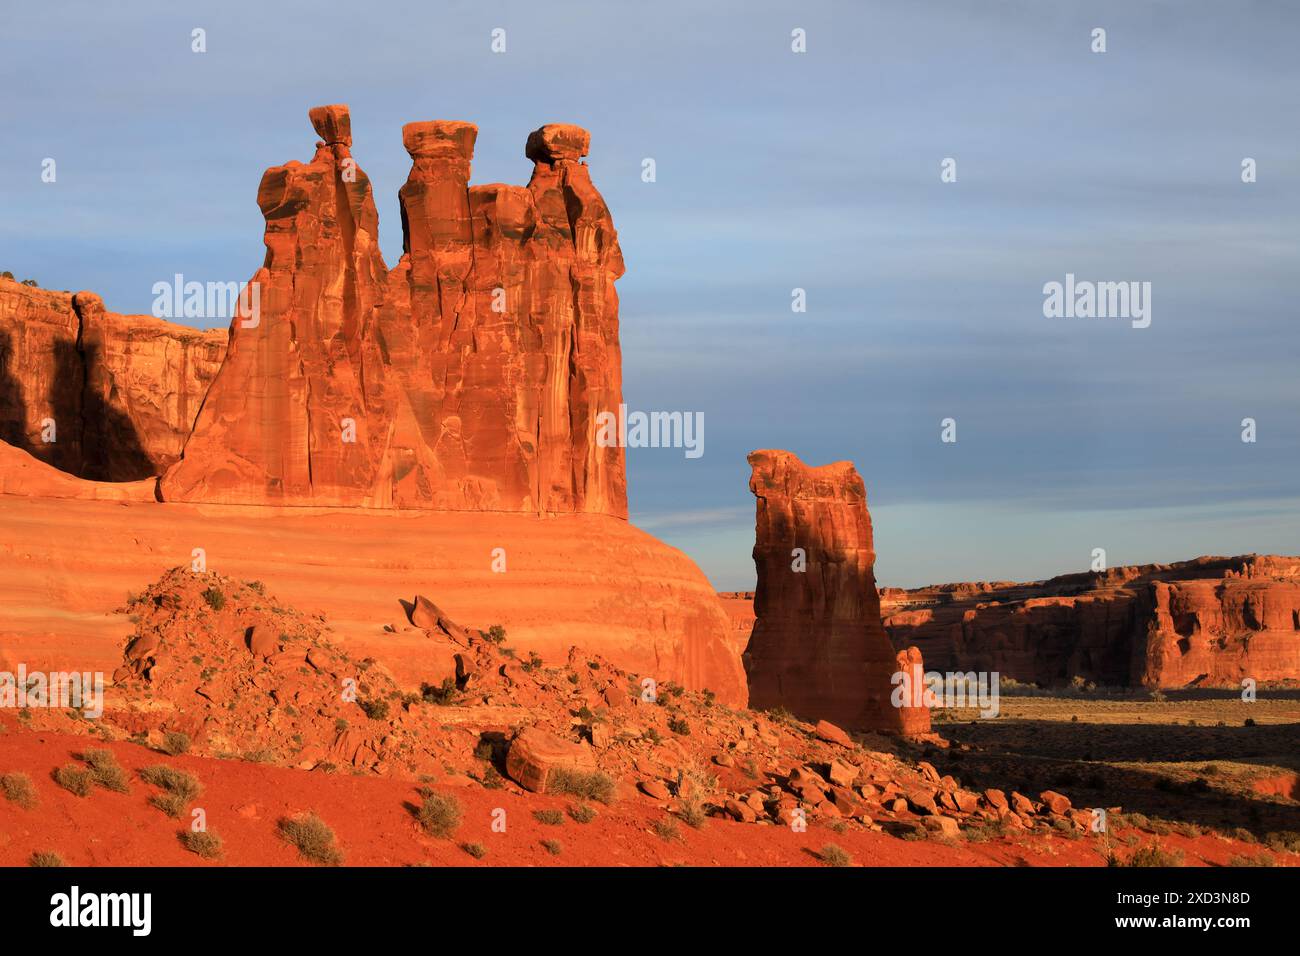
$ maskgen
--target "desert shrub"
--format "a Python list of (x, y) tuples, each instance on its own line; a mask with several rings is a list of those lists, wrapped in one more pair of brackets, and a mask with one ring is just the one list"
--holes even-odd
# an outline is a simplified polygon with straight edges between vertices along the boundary
[(491, 626), (487, 632), (487, 638), (494, 643), (499, 644), (503, 643), (506, 638), (506, 632), (503, 626), (497, 624)]
[(581, 824), (589, 823), (597, 817), (597, 810), (586, 804), (581, 804), (577, 805), (571, 805), (568, 809), (569, 815), (577, 822)]
[(89, 767), (95, 783), (100, 786), (113, 791), (123, 793), (130, 792), (127, 774), (117, 762), (112, 752), (106, 749), (94, 749), (83, 753), (79, 756)]
[(612, 802), (615, 791), (615, 781), (609, 775), (599, 771), (580, 771), (560, 769), (550, 773), (547, 786), (548, 792), (570, 795), (607, 804)]
[(185, 830), (180, 833), (180, 840), (185, 849), (205, 859), (215, 859), (221, 856), (223, 843), (219, 835), (212, 831), (199, 831)]
[(679, 828), (675, 822), (669, 817), (664, 817), (656, 821), (653, 826), (654, 834), (666, 842), (672, 842), (681, 839), (681, 833)]
[(678, 716), (673, 716), (668, 722), (668, 729), (674, 733), (683, 736), (688, 736), (691, 732), (691, 728), (689, 723), (684, 717)]
[(80, 797), (87, 797), (94, 790), (95, 778), (91, 771), (84, 769), (73, 764), (69, 764), (55, 770), (53, 776), (54, 781), (61, 787)]
[(1183, 855), (1182, 850), (1166, 851), (1157, 844), (1152, 843), (1138, 849), (1125, 861), (1117, 864), (1121, 866), (1145, 868), (1154, 867), (1179, 867), (1183, 865)]
[(1278, 864), (1271, 854), (1265, 852), (1255, 856), (1235, 855), (1229, 859), (1227, 865), (1233, 867), (1273, 867)]
[(422, 802), (416, 813), (417, 821), (423, 830), (433, 836), (441, 838), (448, 838), (461, 823), (463, 812), (460, 802), (453, 796), (439, 794), (428, 788), (420, 788)]
[(223, 592), (217, 587), (209, 587), (203, 591), (201, 595), (203, 599), (213, 611), (221, 611), (224, 607), (226, 602), (226, 598)]
[(543, 824), (557, 826), (563, 824), (564, 820), (564, 815), (561, 811), (554, 809), (540, 809), (533, 812), (533, 817)]
[(563, 850), (563, 845), (559, 840), (552, 839), (541, 840), (542, 845), (551, 855), (556, 856), (560, 855)]
[(23, 809), (31, 809), (35, 807), (38, 801), (35, 789), (31, 780), (26, 774), (18, 772), (11, 772), (0, 775), (0, 791), (6, 799), (16, 804)]
[(51, 851), (38, 851), (33, 853), (29, 859), (29, 866), (35, 868), (54, 868), (67, 866), (60, 855)]
[(388, 701), (380, 699), (368, 699), (358, 701), (359, 705), (369, 719), (374, 720), (381, 720), (386, 719), (389, 715), (390, 707)]
[(703, 829), (707, 822), (707, 815), (703, 801), (694, 795), (679, 801), (678, 814), (685, 823), (694, 829)]
[(166, 753), (173, 756), (178, 756), (189, 751), (191, 744), (189, 736), (182, 732), (176, 731), (170, 731), (164, 734), (161, 749)]
[(149, 803), (169, 817), (177, 819), (182, 817), (187, 806), (187, 801), (177, 795), (168, 793), (150, 795)]
[(1264, 838), (1264, 843), (1273, 849), (1291, 852), (1300, 852), (1300, 832), (1294, 831), (1268, 832)]
[(279, 835), (297, 848), (300, 854), (307, 860), (322, 865), (340, 865), (343, 860), (343, 854), (335, 842), (335, 835), (330, 827), (314, 813), (308, 812), (295, 817), (281, 819), (277, 827)]
[(460, 847), (469, 855), (476, 859), (482, 859), (487, 855), (487, 851), (483, 844), (479, 843), (465, 843)]
[(826, 844), (820, 852), (819, 857), (824, 864), (833, 867), (847, 867), (852, 865), (852, 858), (848, 852), (834, 844)]
[(425, 683), (421, 685), (421, 697), (425, 702), (438, 705), (447, 705), (452, 703), (456, 698), (458, 691), (455, 679), (447, 676), (440, 684), (436, 685)]
[(166, 791), (166, 795), (180, 799), (182, 806), (197, 797), (202, 791), (202, 785), (197, 778), (188, 772), (164, 765), (156, 765), (140, 769), (139, 776), (147, 783)]
[(1006, 834), (1007, 826), (1003, 820), (987, 821), (980, 825), (969, 827), (961, 831), (967, 842), (977, 843), (986, 842), (1000, 837)]
[[(794, 722), (794, 716), (788, 709), (780, 705), (778, 705), (765, 711), (769, 718), (778, 723), (786, 724)], [(1005, 685), (1005, 679), (1001, 682)]]

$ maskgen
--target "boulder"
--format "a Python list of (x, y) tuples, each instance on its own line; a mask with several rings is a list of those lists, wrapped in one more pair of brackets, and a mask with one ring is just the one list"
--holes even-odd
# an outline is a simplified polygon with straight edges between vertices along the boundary
[(506, 765), (507, 775), (526, 790), (545, 793), (555, 771), (590, 772), (597, 770), (595, 758), (589, 745), (584, 742), (568, 741), (540, 728), (525, 728), (511, 741), (507, 755)]
[(1072, 806), (1071, 802), (1069, 798), (1055, 791), (1043, 791), (1040, 795), (1040, 800), (1049, 812), (1055, 815), (1061, 816), (1066, 815)]

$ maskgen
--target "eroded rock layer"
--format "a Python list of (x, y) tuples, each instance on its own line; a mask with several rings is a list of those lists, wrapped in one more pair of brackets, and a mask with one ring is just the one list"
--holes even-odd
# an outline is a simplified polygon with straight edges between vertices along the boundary
[(1243, 678), (1265, 681), (1300, 679), (1300, 558), (1251, 555), (1231, 558), (1205, 557), (1179, 563), (1117, 567), (1103, 573), (1071, 574), (1033, 583), (984, 582), (944, 585), (912, 590), (886, 589), (881, 596), (887, 630), (897, 647), (912, 643), (921, 648), (929, 668), (940, 670), (995, 670), (1016, 680), (1044, 685), (1062, 684), (1077, 679), (1113, 686), (1182, 687), (1190, 685), (1239, 686)]
[(622, 401), (615, 280), (625, 271), (612, 220), (582, 161), (590, 137), (576, 126), (551, 125), (532, 133), (525, 149), (535, 168), (528, 187), (468, 184), (477, 128), (468, 123), (437, 121), (407, 124), (402, 135), (413, 165), (401, 193), (405, 255), (389, 273), (376, 245), (377, 216), (369, 182), (351, 155), (350, 120), (345, 106), (312, 109), (311, 119), (322, 139), (312, 160), (268, 169), (258, 194), (266, 223), (267, 261), (252, 281), (262, 290), (259, 315), (239, 314), (231, 324), (229, 357), (209, 392), (181, 461), (164, 476), (160, 487), (166, 500), (366, 506), (455, 510), (627, 515), (623, 450), (595, 442), (596, 416)]
[(0, 277), (0, 439), (69, 475), (100, 481), (133, 481), (153, 477), (177, 460), (206, 391), (222, 362), (227, 335), (220, 331), (202, 332), (149, 316), (116, 314), (105, 310), (102, 300), (91, 292), (71, 293), (43, 290)]
[(751, 705), (759, 709), (781, 706), (806, 719), (826, 719), (851, 729), (919, 733), (929, 731), (929, 713), (923, 708), (896, 708), (891, 704), (892, 678), (898, 668), (896, 654), (882, 626), (874, 573), (875, 553), (863, 482), (850, 462), (839, 462), (814, 469), (786, 451), (763, 450), (750, 453), (751, 489), (757, 500), (754, 557), (757, 573), (754, 610), (757, 617), (745, 656)]

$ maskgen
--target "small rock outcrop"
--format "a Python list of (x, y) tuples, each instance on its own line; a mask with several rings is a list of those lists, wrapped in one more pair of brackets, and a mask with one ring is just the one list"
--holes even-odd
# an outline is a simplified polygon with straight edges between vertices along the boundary
[(874, 730), (913, 734), (929, 731), (929, 713), (925, 708), (896, 708), (890, 703), (897, 656), (882, 627), (873, 567), (875, 557), (864, 484), (851, 463), (843, 461), (813, 469), (787, 451), (761, 450), (748, 455), (753, 471), (749, 487), (757, 499), (754, 557), (757, 573), (755, 604), (756, 621), (745, 656), (752, 707), (782, 706), (804, 719), (823, 719), (853, 730)]

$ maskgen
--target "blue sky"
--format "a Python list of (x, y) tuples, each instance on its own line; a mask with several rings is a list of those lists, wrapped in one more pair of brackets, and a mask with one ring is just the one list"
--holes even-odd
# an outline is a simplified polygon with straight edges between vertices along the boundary
[[(620, 286), (626, 400), (632, 408), (703, 411), (705, 456), (664, 449), (628, 450), (633, 521), (692, 554), (720, 589), (752, 587), (753, 504), (744, 454), (757, 447), (788, 447), (812, 464), (851, 458), (867, 482), (884, 584), (1041, 577), (1087, 568), (1093, 547), (1105, 547), (1111, 564), (1175, 560), (1201, 554), (1300, 550), (1300, 346), (1295, 285), (1300, 276), (1300, 8), (1280, 3), (837, 2), (476, 3), (262, 4), (234, 2), (8, 3), (1, 43), (0, 266), (51, 288), (96, 289), (117, 312), (148, 312), (159, 279), (248, 279), (263, 257), (256, 187), (264, 167), (312, 155), (311, 105), (349, 102), (358, 160), (373, 180), (388, 264), (401, 254), (397, 193), (410, 165), (399, 139), (403, 122), (444, 117), (479, 124), (474, 182), (526, 182), (525, 135), (544, 122), (575, 122), (592, 130), (592, 175), (612, 209), (629, 269)], [(1045, 319), (1042, 286), (1070, 272), (1088, 280), (1152, 282), (1152, 326), (1137, 330), (1121, 319)], [(957, 443), (939, 442), (942, 418), (957, 419)], [(57, 159), (58, 183), (39, 181), (44, 157)], [(1256, 444), (1239, 440), (1244, 416), (1259, 422)], [(807, 54), (790, 52), (792, 28), (807, 30)], [(507, 53), (489, 51), (492, 28), (506, 28)], [(1090, 52), (1092, 28), (1107, 29), (1107, 53)], [(192, 28), (206, 29), (208, 53), (190, 52)], [(1258, 182), (1241, 183), (1242, 158), (1258, 161)], [(807, 289), (808, 312), (790, 311), (792, 288)], [(939, 163), (956, 158), (957, 182), (940, 183)], [(657, 182), (641, 182), (642, 158), (656, 159)]]

